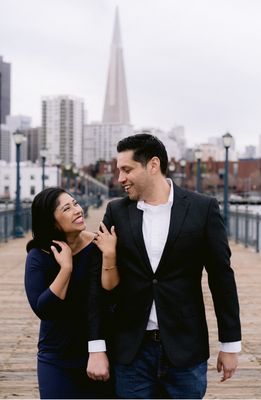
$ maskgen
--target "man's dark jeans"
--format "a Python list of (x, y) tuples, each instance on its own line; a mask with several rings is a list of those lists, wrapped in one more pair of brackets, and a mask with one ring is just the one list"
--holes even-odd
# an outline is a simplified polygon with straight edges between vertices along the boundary
[(168, 360), (165, 354), (160, 341), (154, 341), (149, 338), (145, 338), (141, 349), (132, 363), (127, 365), (116, 364), (115, 368), (116, 388), (117, 398), (128, 399), (140, 398), (147, 399), (165, 398), (182, 399), (202, 399), (205, 394), (207, 385), (207, 361), (188, 368), (177, 368), (172, 366)]

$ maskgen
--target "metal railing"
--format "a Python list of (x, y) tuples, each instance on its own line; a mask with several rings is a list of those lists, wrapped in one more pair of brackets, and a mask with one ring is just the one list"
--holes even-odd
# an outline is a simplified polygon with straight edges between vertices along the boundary
[[(15, 211), (14, 209), (6, 209), (4, 210), (0, 210), (0, 242), (7, 242), (9, 238), (13, 238), (14, 237)], [(21, 225), (24, 231), (24, 232), (28, 232), (31, 228), (31, 209), (27, 207), (28, 208), (22, 208), (21, 211)]]
[(246, 211), (239, 211), (236, 207), (236, 211), (229, 211), (229, 238), (233, 239), (237, 243), (241, 243), (245, 245), (245, 247), (254, 247), (257, 253), (261, 250), (261, 231), (260, 216), (257, 212), (256, 214), (250, 212), (246, 207)]

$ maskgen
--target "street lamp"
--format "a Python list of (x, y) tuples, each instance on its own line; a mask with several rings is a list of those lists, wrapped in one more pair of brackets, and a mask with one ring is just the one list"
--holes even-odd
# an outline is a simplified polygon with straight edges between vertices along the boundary
[(48, 150), (45, 148), (44, 148), (40, 150), (40, 154), (42, 161), (42, 190), (46, 189), (45, 188), (45, 167), (46, 159), (48, 154)]
[(84, 175), (85, 175), (83, 170), (80, 170), (79, 174), (80, 182), (79, 187), (80, 185), (80, 192), (82, 196), (84, 193)]
[(185, 174), (186, 160), (182, 158), (180, 161), (181, 171), (181, 185), (183, 188), (185, 179)]
[(14, 236), (15, 238), (19, 238), (24, 237), (24, 231), (21, 224), (21, 211), (20, 190), (20, 147), (22, 143), (25, 139), (24, 133), (19, 130), (15, 131), (13, 135), (16, 147), (16, 194), (14, 224)]
[(168, 167), (170, 174), (170, 178), (173, 179), (174, 177), (174, 173), (176, 168), (175, 163), (171, 161)]
[(197, 172), (196, 187), (196, 191), (200, 193), (201, 193), (201, 168), (202, 150), (199, 148), (198, 147), (195, 151), (195, 157), (197, 161)]
[(57, 175), (57, 186), (59, 187), (61, 183), (60, 176), (60, 170), (62, 161), (59, 155), (58, 157), (57, 155), (56, 159)]
[(70, 190), (70, 172), (72, 167), (70, 163), (66, 164), (64, 168), (65, 168), (66, 174), (66, 189), (68, 193)]
[(79, 171), (77, 167), (75, 166), (74, 165), (72, 172), (73, 172), (74, 180), (74, 191), (75, 195), (77, 195), (78, 187), (77, 182)]
[(230, 146), (231, 146), (233, 138), (231, 134), (227, 133), (222, 136), (223, 142), (223, 144), (225, 148), (225, 162), (224, 181), (224, 202), (223, 207), (224, 207), (223, 211), (224, 217), (224, 222), (228, 233), (229, 230), (229, 219), (228, 200), (228, 178), (229, 172), (228, 155), (228, 151)]

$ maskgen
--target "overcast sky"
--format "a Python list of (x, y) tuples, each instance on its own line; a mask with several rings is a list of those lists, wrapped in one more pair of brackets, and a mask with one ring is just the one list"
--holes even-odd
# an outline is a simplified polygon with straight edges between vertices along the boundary
[(34, 126), (41, 123), (41, 96), (69, 94), (84, 98), (89, 121), (100, 121), (102, 115), (115, 11), (116, 4), (119, 10), (131, 121), (135, 128), (152, 126), (167, 130), (176, 125), (184, 125), (188, 145), (206, 141), (211, 136), (220, 136), (228, 131), (235, 137), (238, 149), (250, 144), (257, 145), (261, 127), (261, 0), (0, 0), (0, 53), (6, 62), (12, 63), (12, 113), (32, 116)]

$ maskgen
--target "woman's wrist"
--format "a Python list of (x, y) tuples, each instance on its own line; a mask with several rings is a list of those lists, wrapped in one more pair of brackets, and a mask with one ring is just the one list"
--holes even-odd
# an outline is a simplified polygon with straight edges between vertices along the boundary
[(111, 253), (103, 253), (103, 257), (102, 258), (104, 263), (107, 263), (112, 265), (116, 263), (116, 254), (113, 252), (109, 252)]
[(59, 270), (65, 273), (71, 273), (73, 268), (72, 264), (70, 263), (63, 263), (65, 264), (61, 264), (60, 267), (62, 268)]
[(108, 266), (106, 265), (102, 265), (102, 269), (104, 270), (108, 270), (106, 271), (115, 269), (118, 267), (115, 265)]

